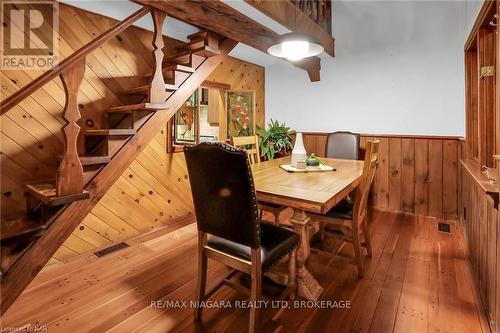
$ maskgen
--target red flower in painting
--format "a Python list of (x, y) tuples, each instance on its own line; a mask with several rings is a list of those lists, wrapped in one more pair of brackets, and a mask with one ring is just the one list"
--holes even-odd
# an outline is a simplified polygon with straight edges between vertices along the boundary
[(192, 126), (194, 122), (194, 115), (192, 109), (190, 108), (188, 103), (186, 102), (182, 107), (180, 114), (182, 119), (186, 124), (188, 132), (189, 131), (192, 129)]

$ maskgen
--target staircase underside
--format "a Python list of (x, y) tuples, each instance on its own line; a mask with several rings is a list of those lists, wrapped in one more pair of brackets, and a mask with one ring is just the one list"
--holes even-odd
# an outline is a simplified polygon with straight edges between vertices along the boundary
[[(166, 124), (179, 108), (221, 62), (222, 58), (226, 55), (236, 46), (237, 42), (227, 39), (222, 42), (219, 54), (210, 53), (210, 57), (206, 58), (194, 71), (188, 70), (193, 73), (181, 84), (162, 106), (162, 110), (154, 113), (140, 128), (134, 131), (133, 135), (126, 143), (112, 158), (108, 156), (96, 157), (86, 157), (88, 163), (101, 162), (107, 163), (85, 187), (84, 196), (90, 199), (65, 203), (57, 214), (51, 218), (50, 227), (46, 229), (40, 234), (36, 234), (36, 239), (16, 258), (16, 262), (2, 278), (1, 285), (1, 313), (4, 313), (50, 259), (63, 243), (100, 200), (108, 190), (140, 153)], [(109, 135), (110, 133), (96, 133), (86, 135)], [(114, 111), (128, 111), (126, 106)], [(51, 200), (44, 197), (45, 200)]]

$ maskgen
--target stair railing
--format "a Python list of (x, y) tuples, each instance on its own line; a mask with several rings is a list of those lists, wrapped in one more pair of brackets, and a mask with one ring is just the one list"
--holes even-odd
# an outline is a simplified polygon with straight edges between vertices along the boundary
[(316, 1), (302, 0), (289, 0), (293, 4), (308, 17), (319, 25), (325, 30), (331, 34), (332, 32), (332, 0), (320, 0)]
[(61, 62), (21, 89), (10, 96), (0, 103), (0, 109), (2, 115), (47, 83), (59, 75), (64, 88), (66, 101), (63, 113), (63, 117), (67, 122), (62, 129), (64, 136), (64, 152), (56, 176), (56, 196), (65, 196), (83, 193), (84, 179), (83, 167), (79, 158), (77, 148), (77, 141), (80, 130), (77, 122), (81, 117), (77, 99), (80, 85), (84, 77), (86, 66), (86, 56), (123, 31), (145, 15), (151, 12), (155, 28), (153, 41), (155, 64), (155, 69), (150, 86), (151, 102), (163, 102), (161, 92), (165, 93), (165, 84), (161, 67), (163, 59), (163, 49), (162, 28), (166, 13), (144, 6), (100, 35), (95, 39), (82, 47)]

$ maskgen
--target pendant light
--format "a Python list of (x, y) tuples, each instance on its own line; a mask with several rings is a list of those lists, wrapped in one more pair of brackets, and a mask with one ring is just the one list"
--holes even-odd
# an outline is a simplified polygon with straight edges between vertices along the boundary
[(321, 54), (324, 50), (323, 46), (306, 33), (292, 32), (280, 36), (276, 41), (276, 43), (268, 48), (267, 52), (272, 55), (278, 57), (285, 58), (291, 61), (296, 61)]
[[(267, 52), (272, 55), (278, 57), (285, 58), (291, 61), (297, 61), (309, 57), (315, 56), (320, 54), (324, 51), (324, 47), (314, 38), (308, 34), (299, 32), (292, 32), (284, 34), (278, 37), (273, 45), (268, 48)], [(294, 26), (296, 31), (297, 23), (296, 25), (298, 7), (295, 9)]]

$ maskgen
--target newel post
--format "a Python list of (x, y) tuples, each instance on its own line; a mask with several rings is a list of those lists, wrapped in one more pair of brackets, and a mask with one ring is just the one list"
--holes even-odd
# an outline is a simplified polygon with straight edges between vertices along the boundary
[(65, 143), (63, 157), (58, 169), (56, 179), (56, 195), (59, 196), (82, 193), (84, 187), (83, 180), (83, 168), (78, 155), (77, 146), (77, 140), (80, 129), (76, 122), (81, 118), (78, 105), (78, 96), (79, 88), (84, 76), (86, 63), (85, 58), (73, 63), (75, 64), (60, 74), (60, 77), (65, 91), (66, 99), (63, 116), (67, 123), (63, 128)]
[(149, 103), (164, 103), (167, 97), (167, 93), (165, 87), (165, 83), (163, 75), (163, 62), (164, 54), (162, 50), (164, 46), (163, 37), (163, 26), (166, 15), (166, 13), (157, 9), (153, 9), (151, 13), (153, 21), (154, 27), (153, 47), (154, 47), (153, 55), (155, 62), (155, 66), (150, 86)]

